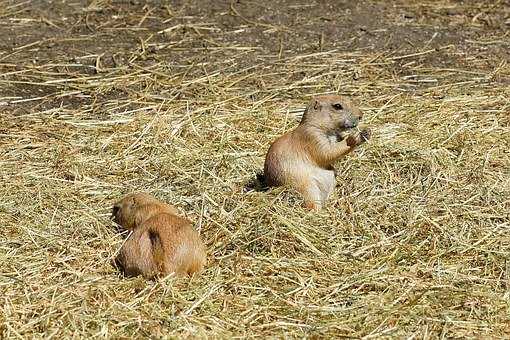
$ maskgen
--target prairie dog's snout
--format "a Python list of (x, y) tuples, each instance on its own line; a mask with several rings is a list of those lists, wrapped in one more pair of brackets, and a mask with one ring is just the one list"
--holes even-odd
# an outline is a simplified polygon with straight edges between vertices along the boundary
[(361, 119), (362, 118), (357, 116), (351, 115), (353, 116), (348, 117), (345, 122), (343, 127), (350, 129), (351, 129), (358, 126), (359, 122)]
[(347, 98), (342, 98), (341, 100), (343, 104), (333, 104), (332, 106), (336, 109), (343, 118), (343, 119), (339, 127), (341, 129), (351, 129), (357, 127), (363, 116), (363, 112), (357, 107)]
[(120, 205), (116, 204), (115, 204), (112, 209), (111, 218), (112, 219), (117, 223), (118, 223), (118, 214), (120, 210)]

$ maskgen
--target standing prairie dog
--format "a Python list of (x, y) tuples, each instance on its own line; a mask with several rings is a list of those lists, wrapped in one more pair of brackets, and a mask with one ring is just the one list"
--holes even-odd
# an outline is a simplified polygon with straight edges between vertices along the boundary
[(115, 262), (128, 276), (142, 275), (147, 278), (151, 278), (160, 274), (190, 275), (203, 269), (206, 261), (205, 247), (197, 231), (193, 229), (190, 222), (186, 219), (178, 216), (178, 210), (170, 205), (161, 202), (148, 194), (139, 193), (130, 194), (114, 205), (112, 213), (115, 222), (132, 232), (121, 248)]
[(271, 145), (266, 156), (264, 168), (264, 178), (268, 186), (289, 186), (302, 194), (307, 208), (318, 210), (322, 207), (335, 186), (335, 175), (332, 164), (350, 152), (357, 146), (363, 143), (371, 137), (368, 129), (349, 134), (348, 130), (356, 127), (364, 114), (346, 97), (335, 95), (325, 95), (313, 98), (309, 103), (298, 127), (280, 137)]

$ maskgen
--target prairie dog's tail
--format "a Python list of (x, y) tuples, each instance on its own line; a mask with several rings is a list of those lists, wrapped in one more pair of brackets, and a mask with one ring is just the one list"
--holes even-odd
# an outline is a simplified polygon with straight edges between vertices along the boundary
[(155, 230), (149, 229), (148, 234), (151, 244), (153, 259), (158, 271), (161, 272), (164, 268), (164, 258), (165, 256), (163, 247), (159, 233)]
[(269, 187), (267, 183), (266, 178), (263, 172), (264, 171), (259, 171), (254, 175), (256, 176), (246, 183), (245, 187), (245, 191), (254, 191), (261, 192), (266, 191), (270, 188)]

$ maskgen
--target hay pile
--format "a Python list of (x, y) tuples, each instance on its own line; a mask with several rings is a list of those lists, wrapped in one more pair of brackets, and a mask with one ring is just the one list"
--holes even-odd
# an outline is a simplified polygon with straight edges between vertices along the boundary
[[(54, 5), (52, 12), (36, 2), (9, 1), (0, 11), (0, 33), (7, 38), (0, 47), (0, 265), (0, 335), (7, 338), (54, 337), (206, 336), (363, 337), (399, 336), (502, 337), (510, 335), (510, 80), (510, 67), (504, 53), (509, 50), (508, 28), (484, 28), (481, 18), (509, 14), (505, 3), (457, 6), (441, 2), (420, 6), (401, 4), (383, 13), (426, 13), (411, 24), (404, 22), (388, 29), (436, 28), (441, 17), (432, 15), (456, 7), (455, 21), (468, 37), (401, 47), (360, 45), (344, 36), (335, 45), (316, 32), (301, 32), (299, 46), (293, 44), (295, 26), (246, 14), (241, 5), (218, 4), (216, 15), (208, 15), (191, 5), (125, 4), (106, 1)], [(267, 192), (245, 191), (245, 186), (262, 167), (265, 152), (275, 138), (295, 126), (307, 100), (315, 94), (338, 93), (354, 96), (365, 113), (364, 123), (373, 129), (373, 139), (337, 165), (338, 186), (325, 209), (318, 213), (306, 212), (296, 194), (278, 188)], [(208, 247), (209, 263), (205, 273), (190, 280), (169, 278), (153, 281), (123, 278), (109, 263), (123, 240), (109, 219), (111, 204), (123, 194), (143, 190), (178, 206), (199, 230)]]

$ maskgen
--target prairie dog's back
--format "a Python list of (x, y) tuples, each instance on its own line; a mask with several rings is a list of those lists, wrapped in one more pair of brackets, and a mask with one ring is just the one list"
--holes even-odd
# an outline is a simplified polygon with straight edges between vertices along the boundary
[(301, 133), (302, 127), (297, 127), (296, 129), (281, 136), (271, 145), (267, 153), (264, 165), (265, 180), (269, 186), (278, 186), (288, 184), (287, 181), (292, 180), (289, 176), (289, 169), (298, 170), (303, 167), (304, 164), (308, 162), (310, 158), (308, 154), (308, 150), (305, 143), (306, 139)]
[(144, 228), (154, 230), (158, 233), (163, 250), (164, 257), (163, 264), (166, 273), (175, 272), (181, 274), (191, 274), (202, 270), (205, 264), (206, 258), (205, 247), (198, 232), (194, 229), (189, 221), (181, 217), (163, 212), (152, 217), (144, 223)]

